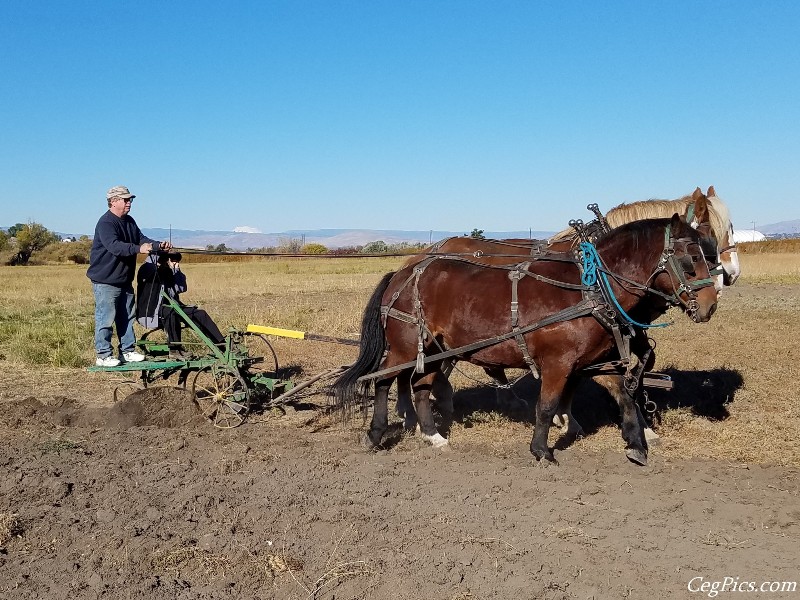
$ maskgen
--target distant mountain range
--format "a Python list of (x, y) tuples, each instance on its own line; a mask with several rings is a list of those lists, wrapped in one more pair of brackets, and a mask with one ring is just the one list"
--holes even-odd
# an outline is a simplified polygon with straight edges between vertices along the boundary
[[(204, 248), (210, 245), (224, 244), (229, 248), (236, 250), (243, 250), (251, 248), (275, 247), (286, 244), (292, 240), (301, 240), (303, 244), (318, 243), (330, 248), (365, 245), (370, 242), (382, 241), (389, 245), (405, 242), (426, 244), (450, 237), (467, 235), (471, 232), (457, 231), (430, 231), (333, 229), (315, 230), (293, 230), (276, 233), (262, 233), (178, 230), (172, 229), (171, 240), (175, 246), (185, 248)], [(526, 238), (544, 239), (556, 232), (527, 230), (523, 231), (495, 232), (486, 231), (483, 236), (495, 238)], [(147, 228), (142, 230), (144, 234), (153, 239), (164, 240), (170, 238), (170, 231), (166, 229)]]
[(800, 235), (800, 219), (794, 219), (796, 220), (782, 221), (774, 224), (764, 225), (762, 226), (756, 223), (756, 229), (767, 236), (772, 235), (790, 235), (795, 236)]
[[(450, 237), (468, 235), (470, 231), (416, 230), (327, 229), (307, 230), (291, 230), (274, 233), (258, 233), (231, 231), (215, 231), (154, 228), (143, 228), (143, 233), (152, 239), (163, 240), (171, 238), (173, 244), (178, 247), (203, 249), (210, 245), (216, 246), (222, 244), (233, 250), (245, 250), (249, 248), (276, 247), (298, 239), (303, 243), (319, 243), (329, 248), (335, 248), (364, 245), (370, 242), (382, 241), (389, 245), (405, 242), (426, 244)], [(800, 235), (800, 218), (767, 225), (757, 225), (757, 230), (768, 236), (784, 237)], [(547, 239), (556, 232), (550, 231), (485, 231), (483, 235), (488, 238), (505, 239), (503, 238)], [(78, 238), (85, 234), (56, 232), (61, 236)], [(0, 227), (4, 232), (9, 227)]]

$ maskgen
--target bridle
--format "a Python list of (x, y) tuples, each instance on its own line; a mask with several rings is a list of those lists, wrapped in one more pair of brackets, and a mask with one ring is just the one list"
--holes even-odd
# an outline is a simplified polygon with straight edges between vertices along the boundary
[[(678, 238), (672, 237), (671, 223), (665, 229), (665, 245), (657, 266), (649, 281), (653, 279), (662, 272), (667, 272), (672, 282), (674, 294), (666, 299), (673, 305), (683, 305), (690, 317), (694, 320), (698, 309), (697, 291), (705, 287), (714, 286), (714, 271), (722, 272), (721, 265), (712, 265), (708, 263), (708, 257), (703, 254), (709, 270), (710, 277), (691, 281), (686, 278), (687, 271), (675, 256), (675, 243), (683, 244), (685, 254), (691, 256), (687, 250), (689, 245), (696, 245), (700, 246), (699, 242), (689, 237)], [(672, 278), (673, 274), (680, 284), (675, 287), (675, 282)], [(689, 301), (684, 301), (682, 296), (685, 293)], [(671, 267), (672, 274), (666, 268), (667, 264)]]
[[(725, 272), (723, 267), (721, 258), (723, 253), (732, 250), (736, 250), (736, 245), (732, 244), (720, 249), (718, 247), (716, 255), (712, 258), (710, 255), (703, 253), (708, 266), (711, 277), (724, 276)], [(699, 223), (695, 218), (693, 204), (689, 204), (685, 217), (685, 220), (689, 223), (692, 228), (699, 231), (703, 224)], [(716, 235), (714, 235), (715, 243), (719, 245), (719, 240), (716, 239)], [(732, 239), (732, 231), (729, 231), (729, 239)]]
[[(632, 319), (622, 308), (617, 301), (607, 277), (610, 276), (619, 281), (623, 281), (645, 292), (659, 296), (672, 306), (683, 306), (690, 317), (695, 321), (699, 305), (697, 301), (697, 290), (714, 285), (714, 276), (690, 281), (686, 276), (687, 271), (681, 264), (675, 253), (675, 244), (681, 244), (685, 247), (700, 243), (689, 237), (675, 238), (672, 234), (671, 224), (667, 224), (664, 234), (664, 247), (656, 267), (644, 284), (611, 272), (604, 267), (593, 244), (586, 242), (580, 244), (584, 259), (582, 280), (584, 284), (599, 283), (601, 292), (609, 305), (615, 306), (620, 317), (629, 324), (644, 328), (663, 326), (664, 324), (653, 325), (640, 323)], [(673, 294), (668, 294), (654, 288), (650, 285), (661, 272), (667, 273), (673, 286)], [(689, 300), (683, 300), (684, 293)], [(595, 277), (598, 270), (601, 276)], [(597, 266), (591, 267), (592, 262)]]

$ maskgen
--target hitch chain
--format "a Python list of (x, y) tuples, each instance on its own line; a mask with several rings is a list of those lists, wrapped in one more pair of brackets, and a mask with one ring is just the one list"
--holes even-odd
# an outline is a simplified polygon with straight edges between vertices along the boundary
[(657, 406), (656, 402), (650, 399), (646, 389), (642, 389), (643, 399), (643, 409), (646, 414), (646, 418), (651, 424), (656, 416)]

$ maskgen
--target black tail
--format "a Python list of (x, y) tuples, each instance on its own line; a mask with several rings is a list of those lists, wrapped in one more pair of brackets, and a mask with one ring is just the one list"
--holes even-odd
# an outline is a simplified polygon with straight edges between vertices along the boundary
[(362, 376), (377, 370), (381, 363), (386, 347), (385, 334), (381, 318), (381, 304), (383, 295), (395, 273), (390, 272), (385, 275), (376, 288), (365, 308), (362, 319), (359, 355), (355, 363), (342, 373), (332, 386), (336, 405), (347, 412), (352, 408), (359, 394), (364, 401), (369, 390), (370, 382), (363, 383), (359, 385), (357, 380)]

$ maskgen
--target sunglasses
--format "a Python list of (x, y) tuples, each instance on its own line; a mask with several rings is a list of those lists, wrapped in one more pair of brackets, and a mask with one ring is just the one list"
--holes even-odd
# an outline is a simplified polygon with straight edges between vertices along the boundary
[(119, 198), (117, 199), (121, 201), (124, 203), (129, 204), (133, 202), (133, 199), (131, 198), (126, 199), (124, 198)]

